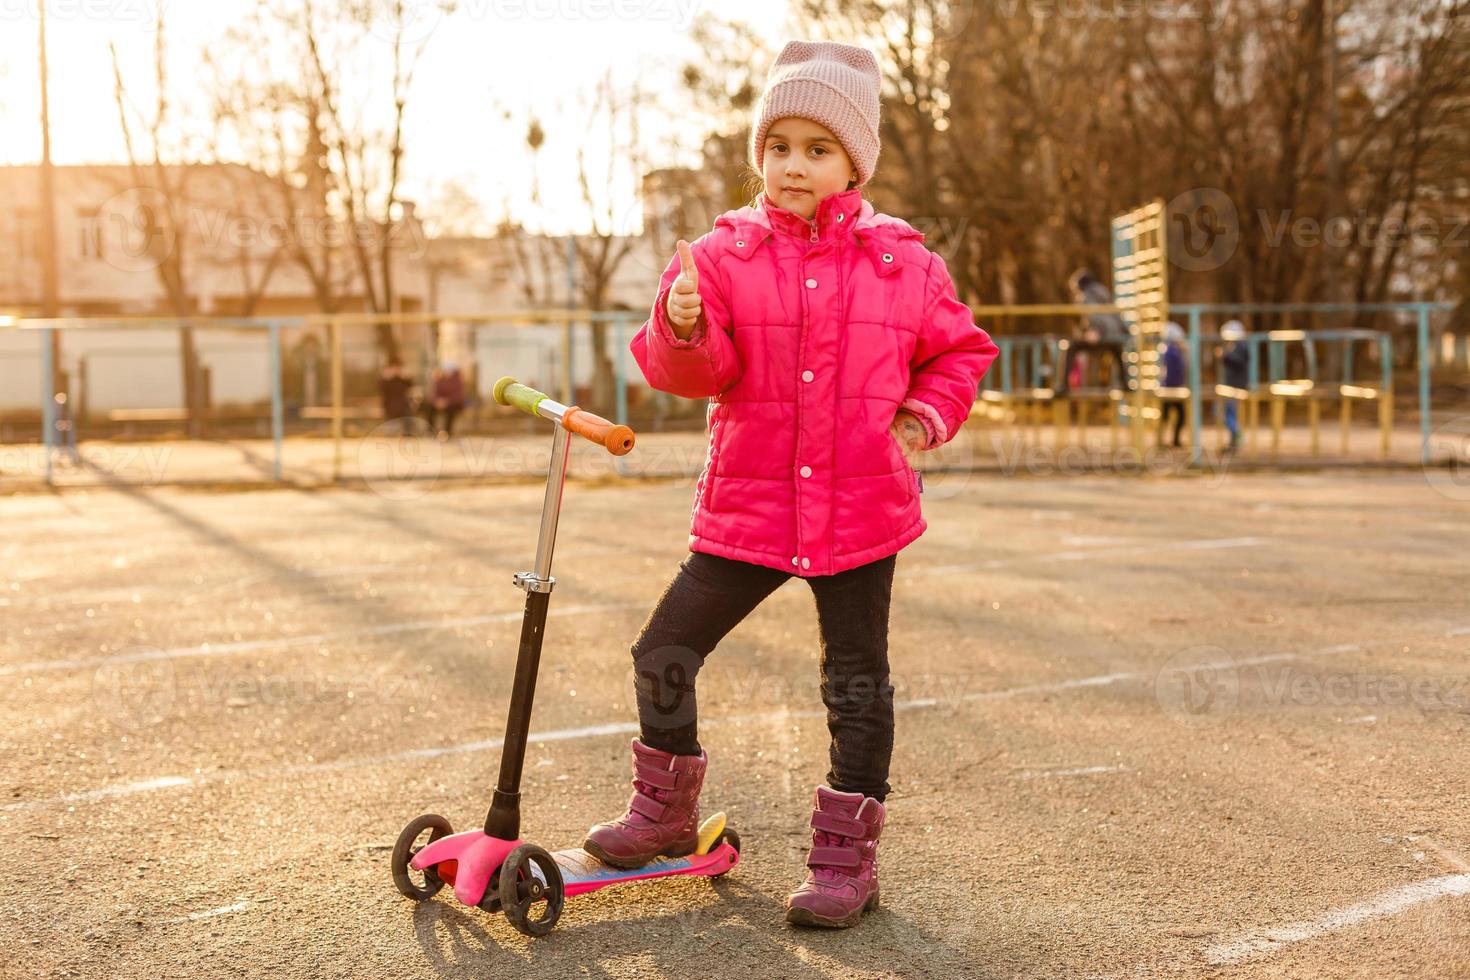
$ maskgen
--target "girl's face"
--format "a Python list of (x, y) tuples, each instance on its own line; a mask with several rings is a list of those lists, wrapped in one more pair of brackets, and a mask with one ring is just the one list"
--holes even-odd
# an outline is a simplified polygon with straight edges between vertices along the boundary
[(817, 122), (797, 117), (788, 117), (774, 121), (766, 134), (763, 152), (763, 176), (766, 193), (776, 205), (808, 219), (812, 218), (820, 201), (831, 194), (846, 190), (850, 181), (857, 181), (857, 173), (847, 153), (832, 132)]

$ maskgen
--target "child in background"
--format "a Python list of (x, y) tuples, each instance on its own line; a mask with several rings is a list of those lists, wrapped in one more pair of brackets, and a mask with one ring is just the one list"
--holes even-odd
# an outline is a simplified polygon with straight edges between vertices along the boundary
[[(1248, 388), (1249, 349), (1244, 342), (1246, 331), (1242, 321), (1231, 320), (1221, 326), (1220, 337), (1225, 343), (1222, 356), (1223, 370), (1223, 383), (1229, 387), (1244, 390)], [(1238, 418), (1239, 401), (1235, 399), (1224, 399), (1224, 419), (1231, 438), (1227, 450), (1232, 453), (1237, 450), (1240, 442), (1240, 428)]]
[[(1171, 321), (1165, 325), (1162, 361), (1162, 386), (1166, 388), (1183, 388), (1187, 382), (1185, 350), (1186, 340), (1183, 329), (1178, 323)], [(1184, 401), (1177, 399), (1163, 400), (1158, 442), (1160, 446), (1164, 445), (1164, 434), (1171, 416), (1175, 419), (1172, 446), (1177, 448), (1181, 446), (1181, 432), (1184, 421)]]
[(682, 241), (662, 277), (650, 317), (630, 346), (651, 387), (689, 398), (708, 398), (708, 457), (696, 487), (688, 554), (632, 645), (641, 734), (632, 741), (633, 794), (625, 814), (590, 829), (584, 848), (608, 863), (628, 868), (695, 849), (707, 755), (698, 740), (694, 677), (715, 645), (793, 574), (806, 580), (815, 596), (820, 634), (821, 695), (827, 710), (831, 768), (814, 793), (806, 879), (787, 900), (787, 922), (828, 927), (853, 926), (878, 900), (876, 849), (884, 821), (894, 723), (887, 636), (896, 553), (926, 530), (911, 453), (939, 447), (959, 432), (997, 348), (958, 299), (944, 261), (908, 223), (876, 212), (860, 191), (872, 176), (879, 152), (879, 70), (872, 52), (842, 43), (793, 41), (784, 47), (771, 70), (758, 110), (749, 150), (765, 189), (753, 205), (721, 215), (712, 230), (691, 244)]

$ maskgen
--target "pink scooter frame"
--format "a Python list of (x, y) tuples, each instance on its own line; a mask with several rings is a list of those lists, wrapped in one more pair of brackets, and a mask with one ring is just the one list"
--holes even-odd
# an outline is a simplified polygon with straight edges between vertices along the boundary
[[(459, 902), (493, 912), (503, 911), (513, 926), (529, 936), (545, 935), (557, 922), (565, 899), (619, 883), (678, 875), (721, 876), (739, 861), (739, 835), (725, 826), (725, 815), (717, 812), (702, 823), (696, 853), (683, 857), (661, 857), (636, 869), (610, 867), (580, 848), (550, 852), (519, 837), (519, 788), (549, 600), (556, 579), (549, 575), (568, 458), (569, 433), (576, 432), (619, 456), (629, 452), (635, 443), (632, 431), (573, 406), (565, 406), (509, 378), (501, 378), (493, 389), (496, 401), (558, 423), (555, 432), (534, 571), (515, 574), (513, 581), (527, 596), (499, 779), (484, 828), (454, 833), (445, 817), (421, 815), (405, 827), (392, 852), (394, 883), (405, 896), (422, 902), (450, 883)], [(426, 829), (431, 835), (423, 847), (416, 844)], [(409, 871), (421, 872), (424, 884), (414, 881)]]
[[(607, 865), (581, 848), (559, 850), (551, 854), (561, 872), (565, 897), (569, 898), (619, 883), (683, 874), (713, 877), (724, 874), (738, 863), (739, 850), (723, 833), (716, 847), (706, 852), (682, 857), (660, 857), (638, 868), (624, 869)], [(465, 905), (483, 906), (494, 872), (501, 868), (507, 857), (526, 842), (522, 840), (506, 841), (490, 837), (480, 830), (472, 830), (440, 838), (415, 853), (407, 865), (414, 870), (434, 869), (438, 878), (453, 886), (456, 899)], [(532, 864), (532, 875), (547, 885), (542, 869)], [(448, 862), (454, 862), (452, 869), (443, 867)], [(723, 825), (723, 813), (718, 816)]]

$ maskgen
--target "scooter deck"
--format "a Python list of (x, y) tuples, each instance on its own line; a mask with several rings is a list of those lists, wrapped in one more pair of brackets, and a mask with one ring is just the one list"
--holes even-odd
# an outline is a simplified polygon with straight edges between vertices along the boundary
[(676, 858), (660, 857), (645, 865), (630, 869), (618, 868), (607, 864), (579, 847), (552, 852), (552, 856), (561, 870), (567, 898), (618, 883), (680, 874), (713, 875), (727, 871), (738, 863), (738, 852), (726, 841), (707, 853), (690, 855)]
[(682, 874), (713, 876), (724, 873), (735, 866), (739, 859), (739, 850), (727, 840), (719, 840), (726, 827), (726, 814), (721, 810), (701, 822), (696, 850), (691, 855), (676, 857), (660, 857), (638, 868), (624, 869), (607, 864), (582, 848), (569, 848), (551, 853), (561, 872), (567, 898), (619, 883)]

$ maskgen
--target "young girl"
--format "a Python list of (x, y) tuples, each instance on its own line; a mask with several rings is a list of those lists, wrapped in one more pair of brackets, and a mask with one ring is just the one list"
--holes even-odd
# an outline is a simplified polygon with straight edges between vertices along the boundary
[(694, 679), (704, 660), (724, 636), (792, 574), (805, 579), (814, 592), (821, 637), (821, 689), (831, 737), (830, 771), (815, 791), (807, 880), (788, 898), (786, 920), (803, 925), (850, 926), (879, 901), (875, 850), (883, 827), (894, 722), (886, 637), (896, 553), (926, 530), (909, 453), (938, 447), (956, 434), (998, 349), (959, 301), (943, 259), (923, 247), (923, 236), (902, 220), (874, 212), (859, 189), (871, 179), (879, 151), (879, 71), (869, 50), (830, 42), (789, 42), (771, 69), (752, 134), (751, 153), (765, 190), (754, 205), (726, 213), (692, 246), (684, 241), (664, 273), (651, 315), (630, 346), (651, 387), (689, 398), (709, 398), (707, 459), (695, 492), (688, 554), (632, 645), (641, 735), (633, 740), (633, 795), (624, 815), (590, 829), (584, 848), (610, 864), (629, 868), (694, 850), (707, 757), (697, 739)]

